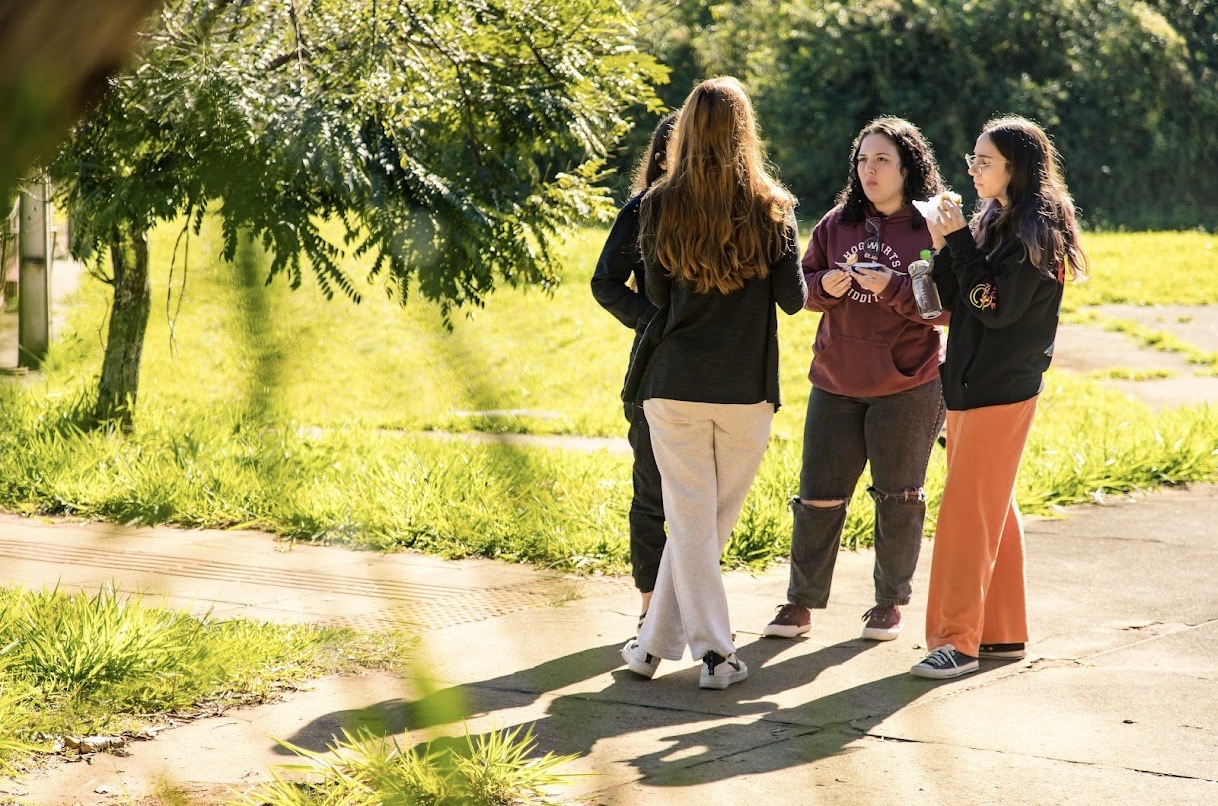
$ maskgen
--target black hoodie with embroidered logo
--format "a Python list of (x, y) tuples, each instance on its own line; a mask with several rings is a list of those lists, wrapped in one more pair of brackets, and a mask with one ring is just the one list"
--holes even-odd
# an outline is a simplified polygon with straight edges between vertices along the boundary
[(937, 255), (933, 275), (945, 307), (952, 311), (945, 361), (940, 368), (946, 405), (949, 410), (964, 410), (1021, 402), (1036, 396), (1043, 388), (1043, 375), (1051, 363), (1063, 294), (1063, 282), (1034, 266), (1019, 238), (1006, 237), (988, 254), (978, 246), (968, 228), (948, 234), (946, 247)]

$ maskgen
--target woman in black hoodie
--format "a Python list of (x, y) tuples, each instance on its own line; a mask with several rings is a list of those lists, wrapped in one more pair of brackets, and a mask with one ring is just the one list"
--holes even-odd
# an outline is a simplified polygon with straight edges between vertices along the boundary
[(1042, 128), (1024, 118), (1006, 117), (987, 123), (966, 161), (981, 203), (967, 228), (962, 209), (949, 199), (943, 201), (940, 216), (927, 221), (939, 253), (933, 276), (952, 315), (942, 376), (947, 413), (947, 477), (938, 516), (929, 586), (926, 635), (929, 654), (910, 670), (916, 676), (941, 679), (977, 671), (979, 657), (1022, 659), (1028, 637), (1022, 523), (1014, 495), (1017, 472), (1053, 350), (1065, 279), (1085, 277), (1088, 264), (1080, 245), (1073, 203), (1063, 180), (1057, 152)]
[[(648, 148), (635, 172), (631, 199), (619, 213), (601, 253), (591, 280), (591, 289), (596, 301), (624, 325), (635, 330), (631, 356), (637, 351), (647, 325), (657, 309), (646, 296), (644, 267), (638, 247), (639, 205), (645, 191), (664, 175), (667, 144), (678, 114), (674, 111), (662, 118), (655, 128)], [(641, 597), (640, 625), (649, 605), (666, 539), (660, 476), (652, 448), (650, 434), (640, 401), (626, 401), (624, 413), (629, 424), (628, 440), (633, 452), (633, 494), (629, 511), (630, 553), (633, 579)]]

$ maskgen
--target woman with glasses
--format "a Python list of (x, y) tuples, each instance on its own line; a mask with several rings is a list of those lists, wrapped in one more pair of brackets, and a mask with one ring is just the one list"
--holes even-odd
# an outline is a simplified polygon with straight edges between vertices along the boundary
[(941, 216), (929, 225), (939, 255), (932, 275), (952, 316), (942, 377), (947, 409), (947, 475), (936, 527), (929, 587), (926, 632), (928, 655), (910, 670), (915, 676), (942, 679), (977, 671), (979, 658), (1018, 659), (1024, 657), (1028, 638), (1022, 523), (1014, 495), (1017, 471), (1053, 351), (1065, 279), (1086, 277), (1088, 261), (1080, 245), (1074, 206), (1061, 173), (1059, 156), (1043, 129), (1024, 118), (1008, 117), (987, 122), (966, 160), (980, 203), (967, 226), (962, 209), (950, 199), (942, 203)]
[(722, 689), (748, 678), (748, 667), (737, 657), (719, 561), (766, 449), (771, 423), (780, 401), (776, 305), (791, 315), (802, 309), (807, 291), (800, 265), (793, 197), (767, 170), (751, 103), (739, 81), (725, 77), (707, 80), (695, 87), (682, 106), (669, 149), (666, 174), (644, 195), (640, 209), (640, 241), (649, 299), (661, 309), (651, 326), (664, 325), (639, 386), (661, 480), (669, 532), (653, 596), (637, 638), (621, 648), (622, 658), (632, 672), (651, 679), (661, 659), (679, 660), (687, 650), (701, 663), (700, 688)]
[(806, 415), (799, 495), (790, 502), (794, 514), (788, 599), (762, 633), (767, 636), (794, 637), (810, 630), (810, 610), (826, 608), (849, 501), (865, 466), (870, 462), (871, 482), (868, 492), (875, 506), (875, 605), (864, 614), (864, 639), (893, 640), (901, 631), (900, 607), (909, 603), (923, 535), (926, 471), (933, 444), (941, 428), (944, 414), (939, 374), (946, 314), (928, 321), (918, 314), (906, 267), (933, 243), (925, 222), (911, 203), (945, 190), (933, 152), (916, 126), (900, 118), (881, 117), (860, 130), (852, 145), (849, 176), (833, 208), (816, 225), (802, 263), (809, 289), (806, 309), (821, 313), (809, 376), (813, 386)]

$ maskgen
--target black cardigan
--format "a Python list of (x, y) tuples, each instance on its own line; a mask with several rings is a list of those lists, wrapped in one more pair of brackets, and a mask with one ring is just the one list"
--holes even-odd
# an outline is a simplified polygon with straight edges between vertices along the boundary
[(799, 313), (807, 297), (807, 287), (799, 261), (798, 233), (792, 216), (781, 256), (769, 268), (768, 277), (747, 279), (743, 287), (726, 295), (716, 290), (698, 294), (687, 280), (673, 278), (648, 249), (643, 249), (647, 295), (657, 307), (669, 305), (658, 343), (642, 379), (639, 399), (658, 398), (711, 403), (750, 404), (767, 401), (779, 408), (780, 403), (776, 304), (789, 314)]

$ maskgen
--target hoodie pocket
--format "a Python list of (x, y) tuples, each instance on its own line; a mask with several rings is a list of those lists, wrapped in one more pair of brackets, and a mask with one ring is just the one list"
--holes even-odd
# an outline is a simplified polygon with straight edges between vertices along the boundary
[(821, 388), (834, 393), (860, 397), (866, 397), (888, 394), (900, 387), (909, 376), (899, 371), (894, 364), (890, 347), (888, 343), (847, 336), (838, 336), (833, 339), (814, 357), (810, 374), (812, 382)]

